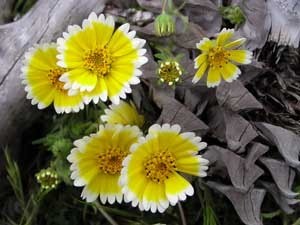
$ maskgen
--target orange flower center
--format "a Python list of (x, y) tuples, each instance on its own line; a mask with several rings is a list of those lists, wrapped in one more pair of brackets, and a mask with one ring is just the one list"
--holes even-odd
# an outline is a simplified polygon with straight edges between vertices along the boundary
[(58, 68), (50, 69), (48, 72), (47, 76), (53, 86), (58, 90), (62, 92), (66, 92), (66, 91), (63, 87), (65, 83), (64, 83), (60, 81), (59, 80), (60, 76), (68, 70), (64, 68), (56, 67)]
[(105, 174), (109, 174), (113, 175), (115, 174), (119, 174), (122, 168), (122, 163), (123, 159), (127, 156), (128, 153), (123, 151), (122, 152), (120, 148), (109, 148), (106, 152), (98, 155), (97, 162), (99, 169), (105, 173)]
[(168, 179), (171, 174), (176, 170), (176, 164), (174, 156), (167, 150), (155, 153), (148, 158), (144, 164), (145, 173), (147, 178), (156, 183), (161, 183), (167, 179)]
[(98, 75), (96, 76), (102, 77), (108, 74), (111, 68), (112, 61), (113, 61), (110, 53), (108, 49), (104, 46), (105, 47), (96, 47), (95, 49), (89, 50), (85, 53), (84, 58), (84, 67), (94, 73)]
[(223, 64), (227, 64), (229, 60), (228, 59), (229, 55), (230, 57), (230, 53), (222, 47), (220, 46), (218, 46), (211, 49), (210, 50), (208, 54), (208, 59), (210, 67), (215, 68), (213, 69), (219, 68), (221, 68), (225, 65)]

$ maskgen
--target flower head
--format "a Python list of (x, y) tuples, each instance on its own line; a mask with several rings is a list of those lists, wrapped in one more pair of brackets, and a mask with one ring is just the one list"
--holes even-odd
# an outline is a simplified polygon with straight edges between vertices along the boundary
[(22, 83), (26, 85), (25, 91), (28, 92), (27, 97), (28, 99), (32, 99), (31, 104), (37, 104), (38, 108), (41, 109), (48, 107), (52, 102), (57, 113), (70, 112), (78, 112), (79, 110), (84, 108), (83, 99), (80, 94), (69, 96), (67, 91), (63, 88), (64, 84), (63, 82), (59, 81), (60, 76), (68, 70), (57, 65), (57, 61), (56, 56), (57, 55), (56, 44), (43, 44), (41, 45), (37, 45), (29, 50), (25, 55), (24, 65), (22, 68)]
[(196, 137), (194, 133), (180, 133), (180, 125), (175, 125), (171, 126), (168, 124), (161, 125), (154, 124), (149, 129), (149, 134), (144, 138), (140, 138), (137, 144), (132, 145), (130, 154), (124, 159), (123, 163), (124, 167), (121, 172), (120, 183), (125, 197), (125, 201), (131, 201), (133, 206), (139, 206), (140, 210), (147, 210), (163, 212), (170, 204), (174, 205), (180, 200), (185, 200), (187, 195), (191, 196), (194, 192), (192, 185), (183, 177), (178, 173), (181, 172), (202, 177), (206, 176), (206, 173), (208, 161), (196, 153), (206, 147), (206, 143), (202, 142), (200, 137)]
[(120, 105), (113, 105), (115, 104), (110, 105), (110, 109), (105, 109), (105, 115), (101, 115), (101, 120), (108, 123), (109, 124), (114, 124), (131, 125), (135, 125), (141, 128), (143, 126), (144, 122), (144, 116), (139, 114), (133, 102), (128, 103), (124, 101), (120, 101)]
[(155, 31), (158, 36), (168, 36), (174, 33), (175, 31), (175, 21), (174, 16), (171, 15), (165, 12), (163, 12), (158, 16), (156, 17), (154, 25)]
[(74, 181), (74, 186), (84, 186), (81, 196), (84, 199), (89, 202), (96, 200), (98, 196), (103, 204), (107, 201), (112, 204), (116, 201), (120, 203), (122, 201), (123, 197), (118, 181), (122, 165), (122, 161), (129, 153), (130, 146), (137, 141), (141, 134), (137, 126), (129, 126), (106, 124), (105, 126), (100, 125), (99, 131), (95, 134), (91, 134), (88, 138), (87, 136), (74, 142), (75, 147), (67, 158), (72, 164), (70, 168), (72, 172), (71, 177)]
[(236, 79), (237, 79), (241, 72), (239, 68), (234, 64), (247, 64), (251, 63), (252, 52), (246, 50), (236, 49), (244, 43), (246, 39), (242, 38), (232, 41), (230, 41), (234, 33), (234, 29), (228, 29), (230, 30), (224, 28), (218, 35), (216, 40), (210, 40), (206, 37), (197, 44), (197, 48), (203, 52), (195, 60), (195, 68), (198, 69), (193, 79), (193, 83), (198, 82), (203, 76), (207, 71), (207, 87), (214, 87), (220, 84), (221, 80), (221, 76), (226, 82), (231, 82)]
[(95, 13), (91, 13), (88, 18), (84, 20), (81, 27), (77, 25), (69, 26), (67, 32), (63, 33), (63, 38), (57, 39), (59, 53), (58, 57), (59, 61), (57, 64), (69, 70), (59, 79), (65, 83), (64, 87), (69, 90), (69, 94), (73, 94), (79, 91), (84, 93), (84, 99), (86, 103), (92, 100), (96, 103), (100, 100), (105, 101), (109, 98), (113, 103), (118, 104), (120, 98), (126, 98), (126, 94), (131, 92), (130, 85), (140, 83), (139, 76), (143, 73), (138, 68), (149, 60), (143, 55), (147, 52), (143, 47), (146, 41), (135, 37), (136, 31), (129, 31), (130, 27), (128, 23), (121, 25), (116, 31), (113, 18), (110, 16), (105, 17), (102, 13), (98, 18)]
[(159, 81), (164, 82), (171, 86), (172, 85), (173, 85), (179, 81), (182, 74), (182, 71), (178, 62), (171, 60), (173, 61), (165, 61), (161, 62), (158, 70), (159, 80)]
[(47, 190), (56, 188), (59, 183), (59, 180), (58, 175), (55, 171), (50, 168), (46, 168), (48, 169), (43, 169), (38, 173), (36, 174), (36, 178), (38, 182), (41, 186), (41, 188)]

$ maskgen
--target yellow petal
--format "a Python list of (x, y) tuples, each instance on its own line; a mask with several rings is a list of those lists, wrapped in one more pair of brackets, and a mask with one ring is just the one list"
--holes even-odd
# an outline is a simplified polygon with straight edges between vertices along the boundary
[(207, 61), (207, 55), (206, 53), (202, 53), (204, 54), (200, 54), (194, 61), (195, 61), (195, 69), (199, 68), (203, 63)]
[(231, 60), (241, 64), (247, 64), (251, 63), (252, 56), (252, 52), (245, 50), (229, 50), (228, 53), (230, 54), (228, 58)]
[[(68, 79), (67, 83), (69, 83), (73, 84), (73, 86), (70, 88), (75, 89), (84, 88), (84, 89), (80, 91), (88, 90), (90, 91), (94, 89), (97, 83), (97, 75), (87, 70), (83, 69), (74, 69), (69, 71), (63, 75), (68, 77)], [(74, 83), (75, 84), (77, 85), (74, 86)]]
[(203, 38), (200, 42), (196, 44), (197, 48), (204, 52), (207, 52), (213, 47), (214, 43), (213, 41), (207, 38)]
[(224, 28), (218, 35), (217, 38), (216, 43), (217, 41), (217, 45), (222, 46), (226, 44), (233, 35), (234, 34), (234, 30), (232, 29), (228, 29)]
[(197, 176), (204, 176), (206, 175), (205, 170), (207, 170), (208, 169), (207, 164), (208, 164), (208, 160), (205, 159), (198, 155), (191, 155), (183, 157), (182, 157), (176, 160), (176, 170), (181, 172)]
[(204, 75), (206, 71), (208, 66), (208, 62), (206, 61), (202, 63), (200, 67), (197, 71), (192, 81), (194, 83), (198, 82), (203, 76)]
[(234, 41), (230, 42), (223, 47), (229, 49), (240, 47), (238, 46), (240, 46), (245, 43), (246, 39), (247, 38), (242, 38), (238, 39)]
[(112, 36), (114, 29), (114, 27), (100, 22), (98, 21), (93, 21), (92, 25), (93, 25), (95, 32), (97, 45), (100, 46), (105, 46), (110, 40)]
[[(81, 30), (74, 34), (70, 34), (70, 36), (66, 41), (65, 43), (66, 49), (72, 49), (83, 52), (88, 49), (94, 49), (96, 46), (96, 39), (95, 30), (90, 26), (87, 27)], [(64, 62), (68, 65), (68, 62)]]
[(227, 82), (231, 82), (237, 78), (241, 72), (239, 68), (233, 64), (231, 63), (228, 63), (224, 64), (224, 65), (221, 71), (221, 72), (223, 79), (227, 81)]
[(94, 89), (90, 92), (84, 92), (84, 97), (88, 103), (91, 99), (95, 99), (94, 102), (96, 104), (98, 103), (99, 99), (99, 97), (102, 101), (106, 101), (107, 99), (107, 95), (108, 91), (107, 90), (107, 86), (105, 80), (102, 78), (98, 78), (97, 81), (97, 83)]
[(207, 80), (207, 86), (210, 87), (214, 87), (220, 84), (221, 80), (221, 75), (219, 70), (217, 69), (209, 68)]
[(32, 87), (31, 93), (33, 98), (35, 98), (38, 102), (42, 103), (43, 108), (47, 107), (53, 102), (55, 94), (55, 92), (54, 88), (47, 83), (45, 84), (39, 85), (38, 86), (36, 82)]
[(121, 29), (122, 28), (125, 26), (129, 25), (124, 24), (116, 30), (113, 35), (108, 45), (109, 48), (112, 54), (114, 54), (118, 55), (117, 52), (121, 49), (123, 48), (127, 50), (132, 50), (134, 49), (131, 41), (125, 34)]
[(167, 197), (171, 204), (171, 205), (175, 205), (179, 200), (184, 200), (186, 197), (186, 195), (191, 196), (194, 194), (194, 190), (190, 183), (186, 180), (180, 175), (178, 173), (174, 172), (169, 178), (170, 179), (165, 180), (166, 194)]

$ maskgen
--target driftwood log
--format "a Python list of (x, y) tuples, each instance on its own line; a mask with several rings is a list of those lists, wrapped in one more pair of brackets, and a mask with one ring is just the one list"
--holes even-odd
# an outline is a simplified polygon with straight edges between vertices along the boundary
[[(69, 24), (79, 24), (90, 12), (94, 11), (98, 13), (102, 12), (105, 6), (106, 0), (90, 0), (86, 1), (78, 0), (39, 0), (26, 15), (17, 21), (7, 24), (0, 25), (0, 117), (0, 149), (8, 145), (15, 154), (18, 149), (18, 144), (21, 138), (22, 132), (38, 115), (38, 111), (35, 107), (31, 106), (29, 101), (25, 98), (25, 92), (20, 79), (20, 71), (24, 54), (33, 44), (55, 41), (66, 29)], [(0, 150), (0, 165), (2, 165), (3, 157)], [(10, 1), (0, 0), (1, 4), (5, 2), (9, 3)], [(0, 166), (0, 174), (2, 170)]]

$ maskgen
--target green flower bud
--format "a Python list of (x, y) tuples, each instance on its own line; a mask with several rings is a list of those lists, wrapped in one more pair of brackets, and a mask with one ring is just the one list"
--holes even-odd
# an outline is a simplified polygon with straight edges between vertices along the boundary
[(155, 31), (157, 36), (168, 36), (174, 33), (175, 31), (175, 20), (173, 16), (169, 14), (165, 13), (167, 12), (163, 12), (158, 16), (156, 17), (154, 25)]
[(229, 20), (230, 22), (231, 23), (237, 25), (241, 24), (245, 22), (245, 17), (242, 11), (239, 6), (227, 6), (225, 7), (221, 7), (221, 11), (223, 18)]
[(182, 74), (182, 71), (178, 62), (174, 61), (167, 61), (160, 63), (160, 65), (158, 71), (159, 81), (165, 83), (166, 83), (171, 86), (175, 85), (176, 83), (180, 81), (180, 78)]
[(59, 180), (58, 175), (55, 171), (50, 168), (46, 168), (48, 169), (43, 169), (38, 173), (35, 175), (38, 182), (39, 183), (40, 183), (42, 189), (47, 190), (56, 188), (59, 183)]

